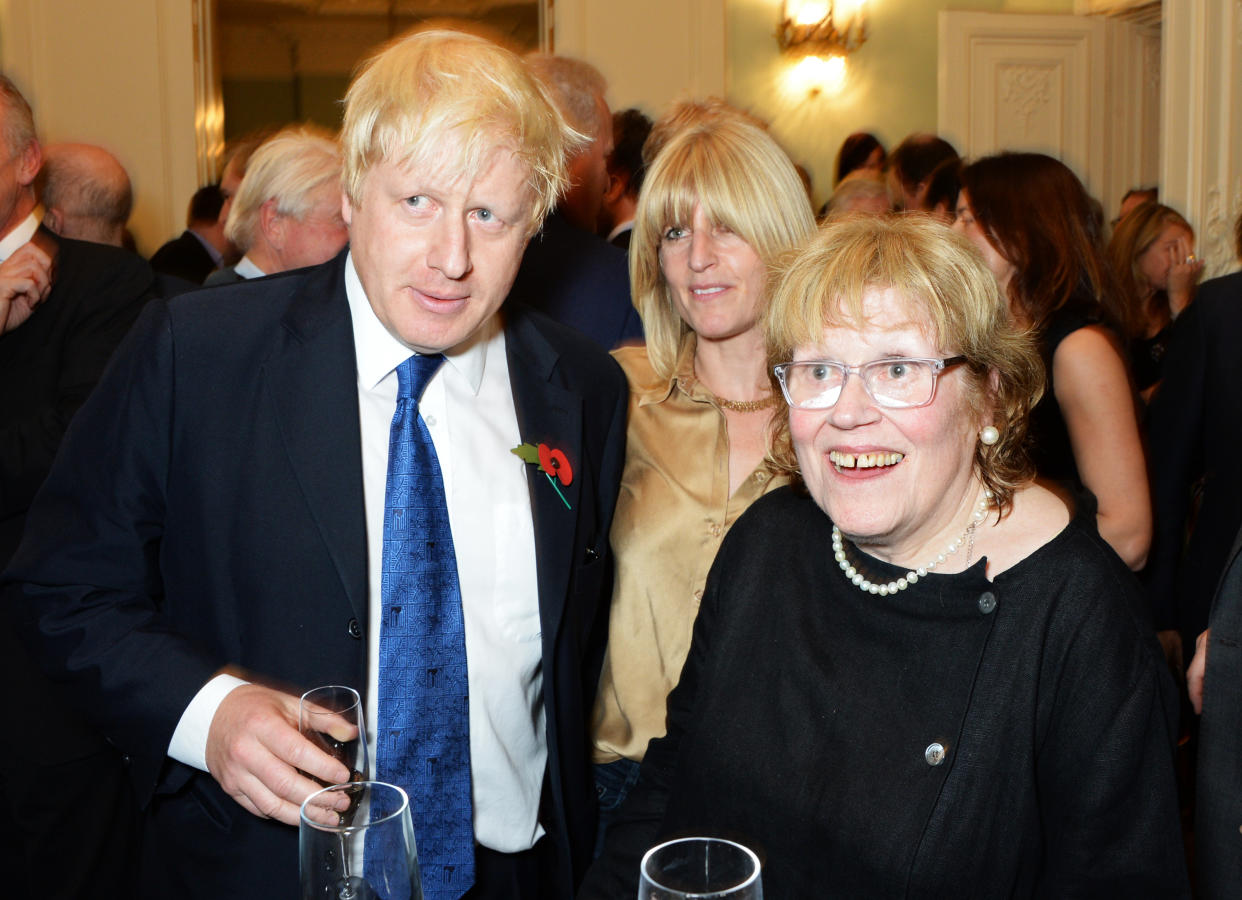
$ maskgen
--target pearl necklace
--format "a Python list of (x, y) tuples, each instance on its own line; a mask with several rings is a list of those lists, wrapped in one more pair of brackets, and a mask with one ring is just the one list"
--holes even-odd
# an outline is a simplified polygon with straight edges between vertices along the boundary
[(849, 580), (862, 591), (883, 596), (896, 593), (905, 589), (945, 562), (948, 557), (956, 553), (963, 542), (968, 542), (967, 563), (972, 555), (974, 534), (977, 526), (986, 518), (994, 493), (986, 488), (977, 505), (970, 522), (961, 537), (951, 543), (944, 552), (921, 567), (908, 571), (905, 575), (885, 584), (876, 584), (865, 578), (850, 562), (845, 551), (842, 534), (834, 523), (832, 530), (832, 549), (838, 565)]

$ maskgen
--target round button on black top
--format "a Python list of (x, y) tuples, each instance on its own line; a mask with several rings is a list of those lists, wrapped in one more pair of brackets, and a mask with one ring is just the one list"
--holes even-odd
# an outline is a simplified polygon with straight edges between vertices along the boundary
[(988, 591), (979, 596), (978, 603), (978, 607), (981, 613), (986, 614), (992, 613), (996, 607), (997, 603), (995, 594), (990, 591)]
[(362, 635), (362, 630), (358, 621), (356, 618), (351, 618), (348, 623), (347, 627), (348, 633), (352, 638), (361, 639)]

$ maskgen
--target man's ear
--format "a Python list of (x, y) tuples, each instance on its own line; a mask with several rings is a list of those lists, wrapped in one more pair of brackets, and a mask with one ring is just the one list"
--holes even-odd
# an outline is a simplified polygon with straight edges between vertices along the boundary
[(258, 221), (258, 225), (267, 244), (278, 252), (282, 250), (284, 241), (287, 218), (278, 212), (276, 198), (269, 198), (260, 206)]
[(37, 140), (31, 140), (19, 154), (16, 161), (17, 169), (17, 182), (24, 187), (31, 185), (34, 181), (42, 165), (42, 157), (41, 146)]
[(41, 223), (54, 233), (62, 236), (63, 218), (62, 212), (56, 208), (46, 208)]
[(613, 204), (619, 201), (628, 188), (629, 178), (623, 174), (610, 172), (608, 178), (608, 183), (604, 193), (604, 199), (606, 204)]

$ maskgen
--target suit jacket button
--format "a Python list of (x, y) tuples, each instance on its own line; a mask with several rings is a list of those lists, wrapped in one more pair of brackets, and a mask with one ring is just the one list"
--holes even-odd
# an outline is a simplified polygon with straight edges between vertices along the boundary
[(361, 639), (362, 633), (359, 622), (356, 618), (351, 618), (348, 623), (347, 629), (350, 636), (356, 639)]

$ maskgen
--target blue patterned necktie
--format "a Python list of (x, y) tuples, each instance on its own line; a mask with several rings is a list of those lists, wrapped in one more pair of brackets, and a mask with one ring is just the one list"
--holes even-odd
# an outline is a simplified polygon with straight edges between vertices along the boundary
[(396, 411), (391, 425), (383, 540), (376, 760), (376, 779), (401, 786), (409, 795), (424, 893), (427, 900), (456, 900), (474, 883), (474, 844), (472, 820), (467, 665), (460, 586), (441, 470), (431, 437), (418, 409), (419, 397), (445, 358), (438, 355), (411, 357), (397, 368), (399, 387)]

